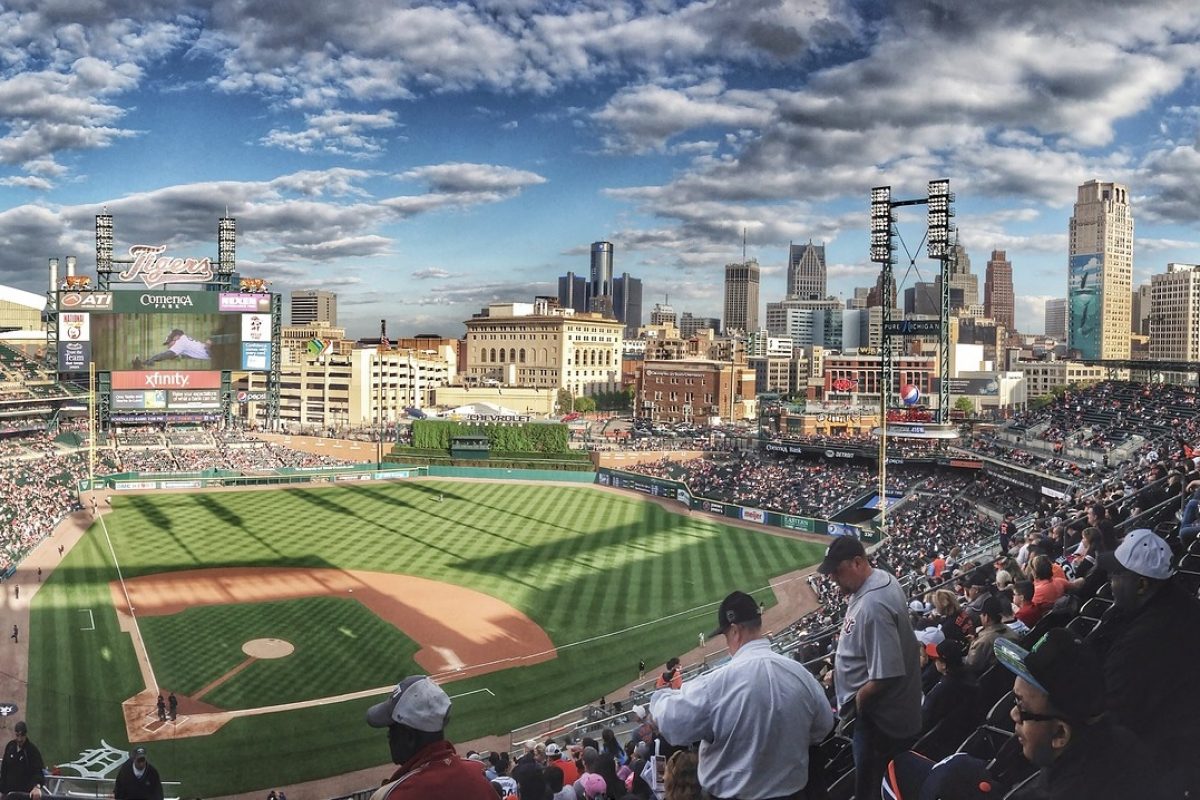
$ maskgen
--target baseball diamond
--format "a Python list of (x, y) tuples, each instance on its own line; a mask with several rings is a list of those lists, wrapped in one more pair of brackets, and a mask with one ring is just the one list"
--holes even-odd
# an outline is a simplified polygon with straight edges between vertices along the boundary
[[(361, 713), (401, 675), (422, 671), (456, 683), (450, 735), (459, 741), (502, 732), (595, 700), (596, 687), (619, 686), (635, 677), (639, 658), (653, 664), (691, 649), (712, 608), (733, 587), (751, 588), (769, 607), (776, 602), (769, 580), (818, 561), (821, 545), (673, 511), (658, 503), (591, 487), (489, 482), (425, 480), (331, 488), (114, 496), (113, 507), (68, 554), (32, 600), (30, 641), (29, 712), (43, 722), (39, 743), (49, 753), (74, 754), (107, 742), (148, 741), (160, 771), (179, 781), (183, 796), (225, 795), (304, 781), (376, 765), (386, 758)], [(156, 689), (178, 695), (179, 717), (163, 724), (155, 714)], [(246, 643), (266, 639), (287, 643), (273, 659), (250, 654)], [(94, 630), (80, 630), (80, 609), (93, 610)]]

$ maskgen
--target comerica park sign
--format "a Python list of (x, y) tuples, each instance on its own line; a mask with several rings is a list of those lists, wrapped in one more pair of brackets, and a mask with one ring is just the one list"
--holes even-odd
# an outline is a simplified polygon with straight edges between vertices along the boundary
[(131, 282), (140, 278), (148, 288), (177, 283), (209, 283), (215, 275), (211, 258), (198, 258), (161, 257), (166, 250), (165, 246), (134, 245), (128, 249), (133, 261), (118, 276), (122, 282)]

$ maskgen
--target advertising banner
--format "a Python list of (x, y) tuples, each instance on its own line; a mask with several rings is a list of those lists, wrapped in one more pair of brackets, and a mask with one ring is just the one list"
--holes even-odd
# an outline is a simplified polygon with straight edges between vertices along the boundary
[(185, 390), (173, 390), (168, 393), (167, 407), (171, 409), (187, 409), (220, 408), (220, 391), (215, 389), (187, 389)]
[(88, 370), (88, 366), (91, 359), (91, 343), (87, 341), (60, 341), (58, 353), (58, 371), (63, 372), (84, 372)]
[(766, 514), (760, 509), (742, 508), (741, 516), (743, 520), (759, 523), (765, 523), (766, 519)]
[(271, 303), (270, 294), (219, 293), (218, 309), (223, 312), (260, 312), (269, 314)]
[(1103, 253), (1074, 255), (1070, 257), (1068, 299), (1068, 349), (1079, 351), (1079, 356), (1084, 359), (1099, 359), (1101, 352), (1101, 338), (1100, 315), (1103, 302), (1103, 287), (1102, 283)]
[(138, 389), (147, 390), (170, 389), (196, 389), (200, 388), (219, 389), (221, 385), (221, 372), (202, 372), (161, 370), (161, 371), (112, 372), (112, 389)]
[(689, 493), (681, 488), (677, 490), (677, 499), (682, 503), (690, 507), (691, 503), (691, 497)]
[(100, 311), (111, 311), (113, 302), (113, 292), (65, 292), (58, 295), (58, 302), (60, 310), (77, 309), (83, 311), (95, 310)]
[(271, 319), (270, 314), (242, 314), (242, 342), (271, 342)]
[(250, 402), (265, 402), (267, 399), (267, 391), (247, 391), (243, 390), (236, 393), (236, 401), (243, 404)]
[(83, 312), (61, 312), (59, 318), (59, 337), (60, 341), (90, 342), (90, 334), (89, 313)]
[[(269, 342), (246, 342), (242, 343), (240, 369), (247, 371), (265, 371), (270, 369), (272, 346)], [(256, 315), (243, 315), (247, 316), (258, 316)]]
[(725, 507), (724, 504), (713, 502), (705, 502), (705, 509), (710, 512), (715, 514), (724, 515), (725, 511)]
[(781, 515), (781, 526), (787, 529), (810, 533), (815, 532), (814, 520), (807, 518), (788, 515)]

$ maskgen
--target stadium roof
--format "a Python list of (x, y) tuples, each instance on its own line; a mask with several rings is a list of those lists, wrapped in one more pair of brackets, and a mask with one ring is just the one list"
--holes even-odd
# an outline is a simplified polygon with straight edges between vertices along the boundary
[(46, 301), (43, 296), (8, 286), (0, 285), (0, 302), (7, 302), (23, 306), (40, 311), (45, 307)]

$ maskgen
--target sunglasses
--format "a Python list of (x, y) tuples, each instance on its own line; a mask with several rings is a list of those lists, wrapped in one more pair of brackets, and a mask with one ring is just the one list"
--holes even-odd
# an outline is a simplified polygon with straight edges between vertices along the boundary
[(1016, 720), (1022, 723), (1035, 722), (1055, 721), (1063, 719), (1057, 715), (1052, 715), (1040, 714), (1027, 711), (1018, 704), (1013, 706), (1012, 713)]

